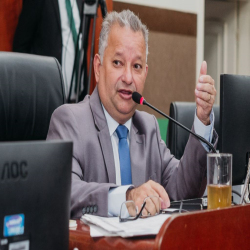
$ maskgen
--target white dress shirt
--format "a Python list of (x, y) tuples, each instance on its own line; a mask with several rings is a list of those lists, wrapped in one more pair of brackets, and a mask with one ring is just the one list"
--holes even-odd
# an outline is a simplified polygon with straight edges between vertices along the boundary
[[(213, 137), (214, 119), (214, 113), (212, 108), (212, 111), (210, 115), (210, 125), (204, 125), (198, 118), (195, 111), (194, 125), (194, 129), (195, 133), (201, 136), (207, 140), (210, 144)], [(200, 141), (203, 146), (206, 150), (208, 153), (210, 149), (209, 149), (208, 145), (201, 141)]]
[[(62, 42), (62, 59), (61, 57), (62, 65), (62, 72), (64, 80), (65, 88), (65, 92), (66, 96), (68, 96), (73, 68), (75, 55), (75, 47), (73, 39), (73, 36), (70, 27), (70, 21), (68, 17), (65, 0), (58, 0), (60, 15), (61, 22)], [(70, 0), (72, 8), (73, 16), (75, 24), (77, 34), (78, 34), (80, 25), (80, 16), (77, 3), (76, 0)], [(74, 88), (73, 86), (72, 91), (74, 94)]]
[[(107, 122), (110, 134), (113, 150), (114, 159), (115, 163), (116, 179), (116, 184), (120, 187), (111, 188), (108, 195), (108, 212), (109, 216), (119, 216), (121, 204), (126, 201), (126, 191), (134, 185), (127, 185), (121, 186), (120, 164), (118, 147), (119, 145), (119, 139), (115, 131), (119, 125), (109, 114), (106, 110), (103, 105), (102, 105)], [(194, 129), (197, 134), (203, 137), (210, 142), (212, 138), (213, 134), (214, 120), (214, 114), (213, 109), (210, 115), (210, 125), (206, 126), (199, 120), (195, 111), (194, 125)], [(128, 128), (129, 132), (127, 138), (128, 144), (130, 140), (130, 135), (131, 125), (132, 119), (130, 119), (124, 124)], [(201, 142), (206, 151), (210, 151), (208, 147), (205, 143)]]

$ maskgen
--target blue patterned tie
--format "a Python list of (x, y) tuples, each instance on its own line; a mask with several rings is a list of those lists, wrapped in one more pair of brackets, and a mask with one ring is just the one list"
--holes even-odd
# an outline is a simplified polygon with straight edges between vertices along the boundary
[(130, 153), (128, 144), (127, 140), (127, 136), (128, 130), (125, 125), (119, 125), (116, 130), (116, 132), (119, 138), (119, 154), (120, 164), (121, 180), (121, 184), (124, 185), (132, 184), (131, 166), (130, 157)]

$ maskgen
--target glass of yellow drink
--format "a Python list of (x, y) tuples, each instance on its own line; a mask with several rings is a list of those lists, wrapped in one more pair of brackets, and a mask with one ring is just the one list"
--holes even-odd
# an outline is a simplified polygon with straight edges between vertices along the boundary
[(232, 154), (207, 154), (207, 189), (208, 205), (208, 209), (215, 209), (229, 207), (231, 206), (232, 184)]

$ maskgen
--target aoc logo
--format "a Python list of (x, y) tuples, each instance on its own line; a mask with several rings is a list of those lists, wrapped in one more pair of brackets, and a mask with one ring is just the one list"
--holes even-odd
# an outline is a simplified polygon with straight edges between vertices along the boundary
[(24, 161), (18, 162), (14, 161), (12, 162), (6, 162), (3, 166), (1, 172), (1, 181), (8, 180), (18, 180), (19, 178), (24, 179), (26, 179), (28, 175), (28, 165), (26, 161)]

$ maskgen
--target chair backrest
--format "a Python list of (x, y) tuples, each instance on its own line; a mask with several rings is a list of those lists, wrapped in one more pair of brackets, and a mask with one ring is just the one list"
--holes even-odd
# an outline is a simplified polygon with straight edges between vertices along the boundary
[(46, 139), (51, 116), (54, 110), (59, 106), (65, 103), (65, 96), (63, 79), (60, 66), (58, 62), (55, 58), (17, 53), (5, 52), (0, 52), (0, 141), (12, 141), (35, 140), (42, 140)]
[[(169, 123), (167, 137), (167, 142), (168, 147), (173, 155), (179, 160), (182, 156), (184, 152), (185, 147), (189, 137), (189, 133), (183, 129), (172, 122), (170, 121)], [(170, 116), (191, 130), (194, 120), (195, 111), (196, 107), (196, 103), (194, 102), (173, 102), (170, 106)], [(219, 106), (214, 104), (213, 108), (215, 117), (215, 122), (214, 127), (217, 133), (218, 133), (219, 129), (219, 117), (220, 119), (219, 110)]]

